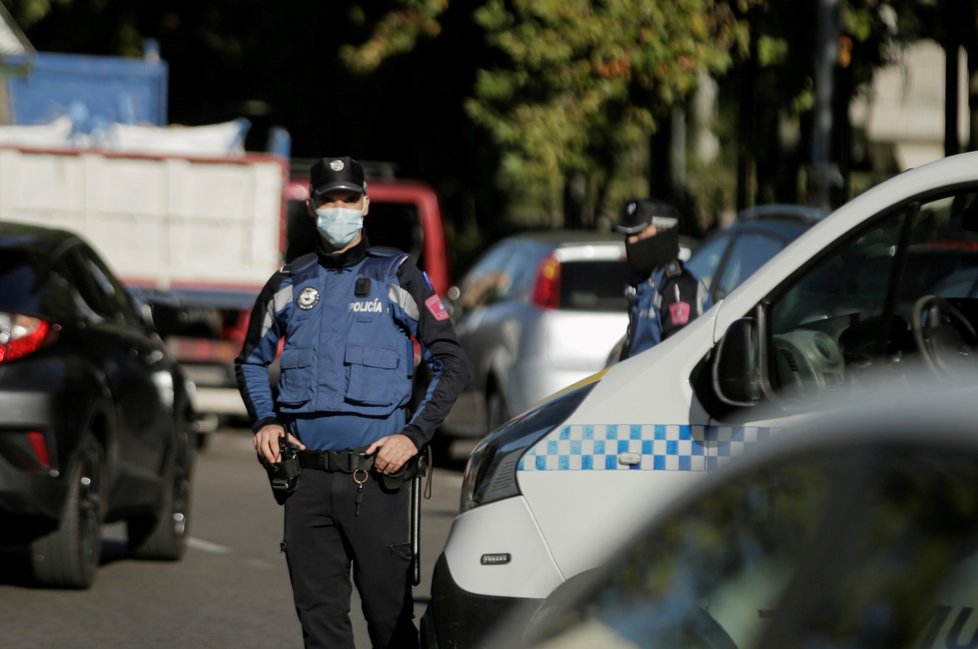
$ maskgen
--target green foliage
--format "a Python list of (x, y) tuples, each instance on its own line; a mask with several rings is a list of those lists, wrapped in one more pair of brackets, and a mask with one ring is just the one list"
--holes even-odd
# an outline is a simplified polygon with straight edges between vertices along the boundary
[(472, 119), (490, 131), (512, 162), (504, 171), (530, 181), (551, 185), (557, 193), (567, 173), (607, 171), (603, 163), (643, 144), (672, 106), (683, 102), (696, 83), (699, 71), (722, 71), (731, 64), (731, 51), (742, 44), (746, 26), (737, 21), (727, 5), (705, 0), (681, 0), (677, 2), (652, 2), (637, 0), (604, 3), (581, 0), (489, 0), (475, 11), (475, 20), (486, 30), (488, 42), (505, 55), (500, 64), (480, 71), (473, 95), (465, 107)]
[[(647, 146), (648, 138), (674, 106), (682, 104), (695, 87), (700, 72), (718, 73), (730, 67), (735, 55), (747, 53), (748, 29), (729, 3), (718, 0), (620, 0), (612, 3), (589, 0), (486, 0), (474, 8), (472, 13), (495, 57), (479, 70), (465, 109), (470, 118), (489, 133), (500, 149), (500, 188), (535, 187), (544, 210), (559, 211), (566, 176), (584, 172), (591, 187), (614, 181), (619, 161), (636, 148)], [(378, 22), (369, 40), (355, 48), (345, 48), (341, 54), (348, 66), (363, 73), (373, 70), (385, 59), (408, 51), (419, 36), (438, 34), (437, 19), (449, 3), (437, 0), (400, 0), (397, 7)], [(755, 0), (737, 3), (750, 6)]]
[[(369, 39), (359, 46), (345, 45), (340, 49), (340, 56), (343, 61), (352, 71), (363, 74), (375, 71), (385, 59), (411, 51), (420, 37), (435, 37), (442, 31), (438, 18), (448, 8), (449, 0), (400, 0), (395, 3), (396, 7), (388, 12), (377, 22)], [(360, 6), (356, 5), (350, 10), (353, 23), (367, 24), (367, 18)]]

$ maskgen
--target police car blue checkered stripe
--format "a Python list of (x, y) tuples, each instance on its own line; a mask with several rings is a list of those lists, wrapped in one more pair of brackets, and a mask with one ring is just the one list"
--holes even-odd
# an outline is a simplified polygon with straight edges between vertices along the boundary
[(521, 459), (518, 467), (520, 471), (624, 471), (633, 470), (682, 471), (709, 471), (720, 465), (723, 461), (739, 454), (752, 445), (769, 437), (773, 429), (756, 427), (669, 425), (609, 424), (605, 425), (574, 425), (562, 427), (555, 436), (549, 436), (532, 447)]

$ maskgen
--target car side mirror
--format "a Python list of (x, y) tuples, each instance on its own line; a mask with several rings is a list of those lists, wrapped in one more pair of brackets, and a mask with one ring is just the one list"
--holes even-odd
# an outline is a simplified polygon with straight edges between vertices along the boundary
[(713, 387), (719, 399), (730, 405), (742, 407), (752, 406), (759, 402), (763, 393), (761, 381), (759, 330), (756, 319), (749, 317), (745, 317), (737, 320), (731, 324), (716, 348), (716, 355), (713, 365)]

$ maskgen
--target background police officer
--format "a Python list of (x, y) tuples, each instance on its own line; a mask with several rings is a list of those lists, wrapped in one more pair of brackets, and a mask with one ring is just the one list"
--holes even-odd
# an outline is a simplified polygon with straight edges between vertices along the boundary
[(653, 199), (627, 201), (615, 230), (625, 234), (627, 258), (633, 274), (626, 289), (626, 296), (628, 300), (629, 322), (620, 358), (625, 359), (648, 349), (675, 333), (712, 306), (712, 299), (706, 285), (687, 269), (679, 257), (678, 215), (672, 205)]
[[(254, 444), (259, 457), (268, 463), (278, 462), (282, 435), (297, 445), (303, 470), (295, 491), (285, 499), (284, 547), (306, 647), (354, 647), (354, 640), (349, 616), (351, 564), (373, 647), (416, 647), (419, 641), (413, 619), (412, 580), (408, 514), (409, 488), (396, 488), (398, 473), (426, 446), (468, 379), (468, 369), (446, 310), (421, 271), (400, 250), (370, 247), (362, 228), (370, 204), (362, 165), (350, 157), (320, 158), (311, 168), (308, 208), (321, 236), (319, 251), (297, 258), (271, 277), (256, 300), (244, 346), (235, 363), (239, 387), (254, 424)], [(426, 394), (408, 421), (414, 371), (413, 337), (418, 340), (432, 375)], [(278, 395), (272, 396), (268, 369), (283, 338)]]

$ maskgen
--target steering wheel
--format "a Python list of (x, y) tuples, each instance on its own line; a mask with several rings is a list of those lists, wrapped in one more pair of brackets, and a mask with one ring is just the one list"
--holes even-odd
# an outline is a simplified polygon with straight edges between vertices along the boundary
[[(939, 376), (949, 376), (964, 368), (974, 367), (975, 361), (972, 355), (978, 343), (978, 333), (963, 313), (942, 297), (935, 295), (926, 295), (917, 300), (913, 309), (911, 326), (915, 342), (928, 367)], [(926, 312), (926, 324), (923, 317)]]

